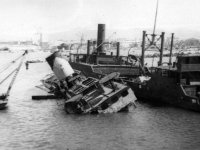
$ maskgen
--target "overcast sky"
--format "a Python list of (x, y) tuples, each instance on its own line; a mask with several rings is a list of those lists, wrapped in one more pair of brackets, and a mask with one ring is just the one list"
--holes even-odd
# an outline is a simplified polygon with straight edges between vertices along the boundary
[[(0, 26), (0, 35), (4, 36), (9, 35), (15, 37), (30, 37), (39, 32), (45, 34), (79, 28), (83, 28), (96, 29), (98, 23), (105, 23), (107, 29), (121, 29), (138, 28), (136, 27), (145, 28), (149, 27), (153, 29), (157, 0), (0, 0), (0, 17), (1, 21)], [(157, 22), (157, 27), (165, 29), (178, 28), (192, 28), (200, 31), (200, 0), (159, 0), (159, 4)]]

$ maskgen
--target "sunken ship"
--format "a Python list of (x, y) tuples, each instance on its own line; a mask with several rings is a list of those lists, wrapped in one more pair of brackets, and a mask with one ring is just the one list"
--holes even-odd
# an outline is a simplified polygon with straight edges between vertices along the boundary
[(85, 76), (81, 71), (73, 69), (72, 68), (66, 59), (62, 54), (62, 53), (58, 51), (52, 54), (48, 57), (46, 59), (52, 70), (53, 74), (49, 76), (43, 81), (43, 85), (49, 89), (49, 93), (53, 93), (55, 95), (59, 96), (65, 100), (64, 109), (69, 114), (81, 114), (104, 113), (112, 113), (121, 111), (125, 110), (130, 111), (136, 106), (135, 104), (136, 98), (132, 89), (128, 86), (121, 83), (115, 82), (114, 79), (119, 77), (120, 73), (118, 72), (114, 72), (108, 75), (98, 74), (98, 76), (101, 76), (100, 79), (94, 78), (89, 76)]

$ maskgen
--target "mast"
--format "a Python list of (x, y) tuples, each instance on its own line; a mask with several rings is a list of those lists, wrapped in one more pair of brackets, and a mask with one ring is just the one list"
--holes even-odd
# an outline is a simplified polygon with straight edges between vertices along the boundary
[(157, 0), (157, 4), (155, 17), (154, 25), (153, 34), (155, 34), (155, 31), (157, 18), (158, 5), (159, 0)]
[(170, 52), (169, 65), (173, 64), (171, 63), (172, 59), (171, 61), (172, 57), (173, 45), (174, 33), (172, 33), (171, 42)]
[[(156, 24), (157, 19), (158, 7), (159, 0), (157, 0), (156, 12), (155, 17), (153, 32), (152, 34), (146, 34), (146, 31), (143, 31), (143, 35), (142, 48), (142, 59), (141, 57), (142, 61), (141, 59), (142, 63), (142, 67), (144, 64), (144, 56), (145, 50), (146, 50), (153, 45), (154, 46), (159, 50), (160, 54), (160, 60), (159, 65), (162, 65), (162, 58), (164, 46), (164, 34), (166, 33), (162, 32), (162, 36), (161, 34), (156, 40), (155, 42), (155, 37), (159, 35), (157, 35), (155, 34)], [(157, 48), (156, 42), (159, 40), (161, 40), (161, 45), (160, 49), (158, 46)], [(148, 44), (145, 48), (145, 38), (147, 38), (148, 42)], [(147, 37), (149, 36), (147, 35), (151, 35), (151, 39)]]
[(154, 42), (156, 34), (155, 36), (155, 33), (156, 25), (157, 19), (158, 5), (159, 0), (157, 0), (157, 4), (155, 18), (154, 25), (152, 37), (152, 44)]

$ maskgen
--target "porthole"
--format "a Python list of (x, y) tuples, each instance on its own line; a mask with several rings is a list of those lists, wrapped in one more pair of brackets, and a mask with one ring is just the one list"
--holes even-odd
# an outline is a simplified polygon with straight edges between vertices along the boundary
[(111, 99), (111, 102), (114, 103), (118, 101), (118, 97), (115, 97)]
[(108, 108), (109, 107), (108, 103), (103, 103), (101, 107), (102, 110), (104, 110)]
[(124, 97), (128, 95), (129, 94), (127, 90), (124, 91), (120, 94)]

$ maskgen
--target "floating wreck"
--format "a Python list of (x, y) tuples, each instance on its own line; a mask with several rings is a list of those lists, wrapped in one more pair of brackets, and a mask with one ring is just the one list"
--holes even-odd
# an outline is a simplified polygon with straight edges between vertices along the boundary
[(53, 93), (55, 95), (60, 95), (64, 100), (65, 98), (65, 103), (64, 107), (66, 112), (70, 114), (80, 114), (103, 113), (112, 113), (127, 110), (129, 111), (136, 106), (135, 104), (136, 98), (133, 92), (130, 87), (125, 85), (121, 83), (115, 82), (114, 79), (119, 77), (120, 74), (117, 71), (107, 75), (97, 74), (102, 77), (99, 79), (91, 77), (87, 77), (86, 75), (82, 74), (82, 72), (77, 70), (73, 70), (68, 62), (63, 58), (62, 53), (56, 52), (46, 58), (46, 59), (52, 70), (54, 74), (49, 76), (49, 77), (42, 81), (44, 86), (50, 90), (49, 93)]

